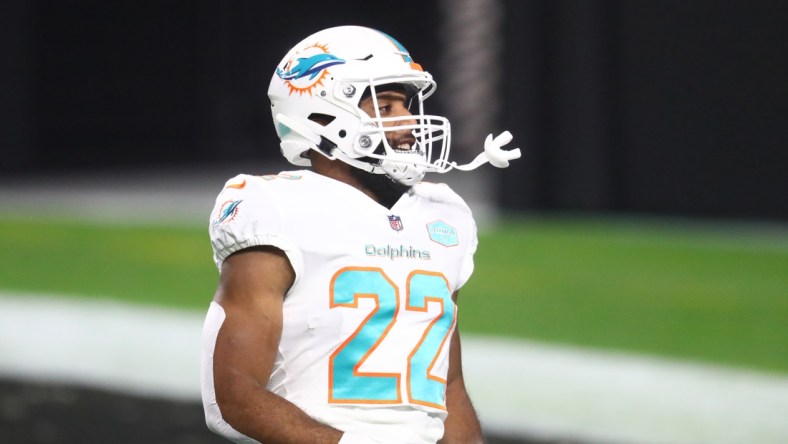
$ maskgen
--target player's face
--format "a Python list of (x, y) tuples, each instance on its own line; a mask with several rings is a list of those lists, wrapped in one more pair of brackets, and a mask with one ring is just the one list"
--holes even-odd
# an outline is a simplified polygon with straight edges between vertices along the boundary
[[(377, 110), (381, 118), (392, 117), (396, 117), (411, 116), (412, 114), (408, 108), (408, 99), (405, 93), (397, 90), (387, 90), (376, 93), (377, 103)], [(405, 151), (409, 150), (414, 146), (415, 138), (412, 134), (412, 130), (402, 130), (398, 131), (390, 131), (386, 132), (386, 137), (390, 146), (395, 149)], [(375, 107), (375, 103), (371, 97), (367, 97), (360, 102), (359, 107), (371, 117), (376, 117)], [(411, 124), (416, 124), (415, 120), (409, 121), (388, 122), (384, 123), (384, 127), (396, 125)]]

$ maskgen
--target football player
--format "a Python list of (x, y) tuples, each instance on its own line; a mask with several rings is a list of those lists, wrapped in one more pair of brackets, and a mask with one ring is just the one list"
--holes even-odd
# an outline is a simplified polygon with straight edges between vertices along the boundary
[(475, 221), (467, 204), (446, 185), (422, 182), (425, 173), (475, 168), (487, 161), (502, 168), (521, 153), (500, 149), (512, 136), (487, 137), (484, 152), (466, 166), (449, 161), (450, 129), (446, 118), (425, 114), (423, 103), (436, 90), (433, 78), (416, 63), (402, 45), (384, 32), (357, 26), (342, 26), (319, 31), (295, 45), (276, 68), (268, 90), (273, 120), (285, 159), (302, 169), (261, 176), (241, 174), (229, 180), (219, 194), (210, 221), (210, 236), (221, 279), (205, 320), (202, 343), (202, 396), (208, 427), (235, 442), (296, 443), (393, 443), (482, 442), (481, 427), (464, 385), (457, 327), (457, 295), (474, 270), (473, 256), (477, 245)]

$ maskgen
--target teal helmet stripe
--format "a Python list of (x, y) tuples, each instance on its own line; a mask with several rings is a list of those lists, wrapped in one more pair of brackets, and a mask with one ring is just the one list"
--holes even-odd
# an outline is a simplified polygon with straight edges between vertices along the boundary
[(403, 54), (402, 55), (405, 62), (412, 63), (413, 61), (409, 54), (408, 50), (400, 43), (395, 39), (389, 35), (384, 32), (380, 31), (378, 31), (391, 41)]

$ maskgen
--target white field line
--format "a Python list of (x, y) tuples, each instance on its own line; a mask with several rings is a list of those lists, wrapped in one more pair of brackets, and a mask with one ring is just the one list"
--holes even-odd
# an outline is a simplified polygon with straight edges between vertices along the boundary
[[(538, 343), (465, 335), (463, 339), (464, 370), (467, 384), (483, 423), (491, 431), (516, 435), (574, 438), (597, 442), (674, 443), (788, 443), (788, 377), (649, 358), (546, 345)], [(199, 401), (199, 351), (203, 313), (43, 296), (0, 293), (0, 376), (84, 384), (125, 392)]]

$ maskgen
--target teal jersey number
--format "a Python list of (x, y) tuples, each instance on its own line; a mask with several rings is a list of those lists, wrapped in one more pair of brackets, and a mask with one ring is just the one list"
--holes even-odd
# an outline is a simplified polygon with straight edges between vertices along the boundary
[(359, 299), (368, 298), (374, 302), (374, 308), (347, 339), (336, 349), (329, 359), (329, 403), (403, 403), (400, 386), (401, 373), (396, 372), (363, 373), (359, 368), (384, 340), (399, 316), (410, 316), (417, 312), (428, 313), (429, 304), (439, 304), (440, 312), (426, 325), (420, 340), (408, 356), (403, 356), (407, 361), (407, 393), (409, 402), (445, 409), (446, 380), (430, 375), (453, 329), (455, 321), (455, 308), (448, 282), (442, 274), (417, 270), (408, 277), (407, 285), (406, 308), (401, 314), (399, 307), (400, 301), (399, 287), (380, 268), (350, 268), (342, 269), (334, 275), (331, 284), (331, 308), (359, 309)]
[(355, 331), (331, 356), (329, 365), (330, 379), (330, 399), (334, 402), (399, 402), (401, 398), (399, 392), (399, 374), (366, 374), (358, 372), (358, 368), (383, 340), (394, 324), (394, 318), (398, 310), (398, 289), (380, 269), (345, 269), (332, 280), (331, 308), (340, 307), (358, 308), (359, 298), (369, 298), (375, 301), (375, 307)]
[(439, 304), (441, 308), (440, 315), (433, 320), (425, 331), (418, 345), (409, 356), (408, 381), (409, 397), (412, 402), (445, 409), (445, 396), (446, 380), (431, 376), (432, 371), (440, 352), (451, 332), (455, 321), (455, 308), (447, 282), (443, 275), (423, 272), (415, 272), (408, 278), (408, 293), (406, 310), (411, 311), (427, 312), (429, 302)]

